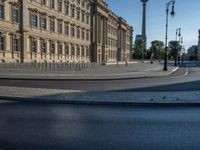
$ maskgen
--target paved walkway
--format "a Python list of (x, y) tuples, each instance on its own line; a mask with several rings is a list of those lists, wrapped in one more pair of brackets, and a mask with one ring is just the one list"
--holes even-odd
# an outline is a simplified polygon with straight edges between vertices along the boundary
[(200, 91), (195, 91), (173, 92), (92, 92), (73, 90), (62, 90), (54, 89), (26, 88), (12, 87), (0, 86), (0, 100), (8, 100), (32, 102), (53, 102), (70, 103), (93, 104), (137, 104), (189, 104), (200, 104)]
[(76, 80), (104, 80), (115, 79), (136, 78), (152, 77), (159, 76), (164, 76), (168, 75), (177, 69), (176, 67), (175, 67), (171, 64), (169, 64), (168, 70), (167, 72), (163, 72), (163, 64), (157, 63), (152, 64), (148, 63), (143, 63), (139, 62), (137, 63), (133, 63), (129, 64), (126, 68), (125, 64), (115, 65), (97, 66), (94, 68), (90, 68), (79, 71), (65, 70), (60, 71), (55, 70), (35, 69), (13, 68), (0, 68), (0, 78), (31, 79), (53, 79)]

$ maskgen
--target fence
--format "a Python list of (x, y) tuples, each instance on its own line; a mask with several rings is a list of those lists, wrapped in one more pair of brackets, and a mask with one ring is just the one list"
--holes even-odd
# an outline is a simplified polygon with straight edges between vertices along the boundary
[(99, 65), (101, 64), (95, 63), (55, 63), (51, 62), (53, 63), (48, 63), (42, 62), (44, 63), (4, 63), (0, 64), (0, 68), (3, 69), (7, 68), (8, 69), (27, 69), (44, 70), (52, 70), (65, 71), (69, 70), (74, 71), (79, 71), (90, 68), (95, 68)]

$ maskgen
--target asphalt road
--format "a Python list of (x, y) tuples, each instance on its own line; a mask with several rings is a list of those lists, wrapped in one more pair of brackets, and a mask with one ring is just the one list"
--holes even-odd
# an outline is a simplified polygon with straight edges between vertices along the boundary
[(3, 86), (29, 87), (39, 88), (56, 89), (82, 90), (85, 91), (146, 91), (150, 92), (157, 91), (187, 91), (200, 90), (200, 62), (191, 62), (187, 64), (187, 67), (183, 66), (176, 72), (169, 76), (165, 77), (150, 78), (126, 80), (122, 80), (102, 81), (33, 81), (11, 80), (0, 80), (0, 85)]
[(0, 149), (3, 150), (197, 150), (200, 146), (200, 111), (199, 107), (154, 107), (114, 106), (100, 106), (78, 105), (56, 104), (42, 104), (1, 102), (0, 109)]
[[(31, 103), (9, 102), (0, 100), (0, 150), (67, 150), (65, 149), (74, 150), (135, 150), (195, 150), (200, 148), (200, 107), (173, 107), (153, 106), (155, 107), (130, 106), (96, 105), (76, 105), (49, 103), (44, 104), (40, 103)], [(199, 63), (188, 63), (186, 67), (182, 67), (175, 73), (167, 77), (129, 80), (109, 81), (98, 81), (64, 82), (54, 81), (50, 82), (40, 81), (10, 81), (0, 80), (0, 86), (11, 86), (65, 89), (94, 90), (141, 91), (171, 91), (196, 90), (200, 90), (200, 72)]]

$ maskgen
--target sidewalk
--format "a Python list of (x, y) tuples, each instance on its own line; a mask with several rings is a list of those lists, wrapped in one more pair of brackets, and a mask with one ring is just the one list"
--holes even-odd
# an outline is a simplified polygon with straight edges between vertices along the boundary
[(46, 89), (30, 88), (10, 87), (0, 86), (0, 101), (4, 100), (20, 102), (26, 102), (37, 103), (39, 102), (44, 103), (77, 104), (88, 104), (97, 105), (101, 104), (110, 105), (108, 104), (117, 105), (124, 105), (149, 106), (147, 105), (154, 106), (185, 106), (189, 105), (194, 106), (200, 106), (200, 91), (195, 91), (173, 92), (92, 92), (72, 90), (68, 90)]
[(169, 64), (168, 70), (167, 72), (163, 72), (163, 65), (158, 63), (151, 64), (138, 62), (139, 63), (134, 63), (128, 64), (127, 68), (125, 65), (126, 64), (114, 65), (98, 66), (94, 68), (91, 68), (79, 71), (65, 70), (59, 71), (55, 70), (35, 69), (13, 68), (0, 68), (0, 79), (21, 79), (40, 80), (109, 80), (124, 79), (145, 78), (150, 77), (165, 76), (170, 74), (175, 71), (178, 67), (175, 67), (171, 64)]

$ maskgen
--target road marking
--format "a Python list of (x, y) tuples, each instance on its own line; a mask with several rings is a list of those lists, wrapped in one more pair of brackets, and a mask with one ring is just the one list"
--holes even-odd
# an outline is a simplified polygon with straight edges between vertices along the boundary
[(170, 72), (169, 71), (169, 75), (175, 72), (180, 68), (178, 67), (175, 68), (175, 69)]
[(172, 78), (176, 78), (188, 76), (189, 72), (189, 70), (187, 64), (186, 65), (186, 70), (184, 74), (182, 75), (177, 76), (173, 77), (169, 77)]

